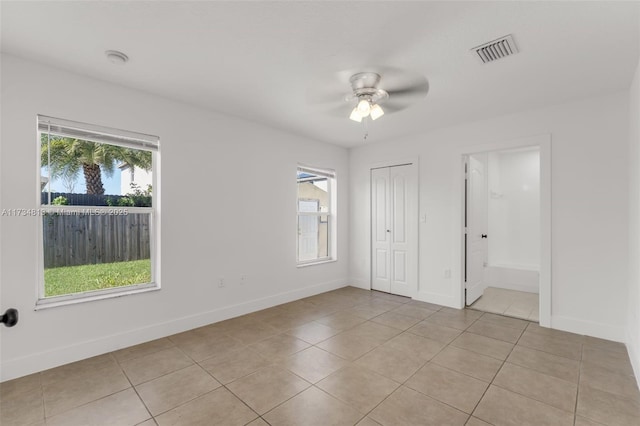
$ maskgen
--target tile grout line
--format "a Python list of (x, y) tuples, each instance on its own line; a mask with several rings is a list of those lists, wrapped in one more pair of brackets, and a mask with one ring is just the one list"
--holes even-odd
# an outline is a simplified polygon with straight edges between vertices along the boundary
[[(199, 362), (192, 358), (188, 354), (184, 353), (180, 347), (172, 341), (177, 348), (186, 356), (194, 362), (195, 363), (191, 365), (197, 365), (213, 378), (221, 384), (221, 387), (223, 387), (227, 390), (233, 395), (237, 398), (246, 406), (254, 412), (260, 417), (262, 417), (262, 415), (260, 415), (254, 410), (249, 406), (247, 404), (244, 400), (234, 393), (224, 384), (223, 384), (216, 379), (214, 375), (202, 367), (200, 364), (203, 360)], [(283, 404), (289, 400), (303, 392), (311, 387), (315, 387), (315, 385), (311, 383), (310, 382), (310, 386), (302, 390), (286, 400), (269, 410), (266, 414), (276, 408)], [(168, 410), (158, 414), (159, 415), (163, 414), (174, 409), (186, 404), (202, 396), (214, 391), (219, 388), (217, 388), (213, 390), (190, 400), (178, 405), (178, 406), (172, 408)], [(351, 330), (349, 329), (354, 328), (368, 321), (369, 320), (365, 320), (365, 321), (350, 328), (344, 330), (337, 334), (341, 334), (344, 331)], [(275, 335), (280, 335), (285, 334), (291, 329), (286, 329), (288, 330), (280, 330), (280, 333), (279, 333)], [(253, 343), (258, 343), (275, 336), (270, 336), (263, 339), (259, 340)], [(341, 311), (337, 311), (325, 316), (330, 316)], [(157, 378), (165, 376), (172, 373), (170, 372), (158, 377)], [(234, 381), (238, 380), (249, 375), (253, 374), (254, 373), (251, 373), (246, 376), (241, 377), (235, 380)], [(182, 370), (182, 369), (190, 367), (190, 366), (181, 369), (175, 370), (173, 372), (178, 371)], [(311, 322), (315, 322), (315, 320), (313, 320), (304, 324), (307, 324)], [(154, 378), (144, 383), (149, 383), (147, 382), (151, 381), (156, 379)], [(129, 381), (130, 381), (128, 377), (125, 372), (125, 375)], [(208, 359), (213, 358), (211, 357), (207, 357), (209, 358), (205, 358), (205, 360)], [(296, 353), (301, 352), (299, 351), (290, 355), (294, 355)], [(223, 331), (223, 334), (227, 335), (227, 333)], [(323, 349), (318, 347), (318, 349), (325, 351)], [(245, 345), (244, 347), (251, 346), (249, 345)], [(315, 346), (316, 345), (312, 345), (308, 347)], [(148, 409), (145, 404), (145, 409), (146, 407), (148, 411)], [(290, 370), (286, 369), (284, 370), (288, 371)], [(292, 372), (291, 372), (291, 374), (296, 374)], [(301, 379), (305, 381), (307, 381), (302, 378)], [(327, 340), (332, 337), (328, 337), (330, 338), (324, 340)], [(338, 357), (343, 359), (345, 358), (340, 357)], [(343, 366), (340, 370), (344, 368)], [(154, 418), (155, 419), (156, 418), (152, 416), (152, 418)], [(347, 361), (350, 361), (348, 360), (344, 359)], [(320, 390), (322, 389), (316, 388)], [(300, 376), (295, 375), (298, 377)], [(317, 323), (320, 324), (322, 323)], [(305, 342), (308, 343), (310, 342)], [(304, 348), (307, 349), (309, 348)]]
[[(237, 395), (230, 389), (227, 386), (227, 384), (222, 384), (221, 382), (222, 387), (228, 391), (230, 393), (236, 398), (249, 409), (253, 412), (259, 417), (257, 418), (262, 418), (263, 414), (260, 414), (251, 407), (241, 398)], [(254, 419), (249, 422), (250, 423), (256, 419)]]
[[(220, 382), (209, 372), (200, 365), (199, 362), (194, 359), (185, 352), (176, 344), (172, 341), (174, 343), (174, 347), (180, 351), (184, 355), (192, 361), (191, 365), (176, 369), (135, 385), (131, 381), (119, 362), (114, 356), (114, 358), (122, 370), (125, 376), (138, 396), (156, 424), (155, 418), (159, 416), (191, 402), (218, 389), (224, 385)], [(161, 412), (154, 416), (150, 411), (143, 399), (139, 393), (136, 387), (167, 376), (176, 372), (181, 371), (196, 365), (221, 385), (221, 386), (204, 393), (179, 404), (176, 406)], [(160, 351), (156, 351), (152, 353), (157, 353)]]
[[(119, 393), (125, 391), (130, 388), (126, 388), (102, 396), (93, 400), (74, 406), (51, 416), (46, 416), (46, 408), (43, 406), (44, 416), (45, 424), (47, 418), (51, 418), (60, 415), (101, 400)], [(130, 381), (128, 377), (121, 367), (117, 360), (112, 354), (112, 351), (102, 355), (109, 355), (120, 369), (124, 376), (127, 380), (133, 389), (133, 386)], [(44, 384), (43, 386), (42, 394), (43, 400), (43, 404), (44, 406)], [(107, 369), (105, 367), (96, 369), (98, 370)], [(44, 372), (40, 372), (41, 375)], [(102, 356), (101, 354), (97, 356)], [(69, 365), (68, 363), (64, 365)], [(80, 360), (79, 362), (84, 360)]]
[[(425, 366), (446, 348), (452, 343), (450, 342), (445, 344), (441, 349), (428, 360), (403, 382), (399, 383), (398, 387), (383, 399), (370, 410), (365, 415), (365, 417), (369, 416), (374, 410), (382, 404), (401, 387), (405, 386), (409, 389), (435, 401), (441, 403), (450, 407), (466, 415), (468, 415), (467, 422), (471, 416), (471, 414), (466, 413), (459, 409), (436, 399), (428, 395), (426, 395), (407, 386), (405, 384), (419, 372)], [(468, 326), (470, 326), (478, 320), (476, 319), (473, 323)], [(461, 334), (465, 331), (463, 330), (460, 334)], [(477, 318), (479, 319), (482, 315)], [(391, 379), (389, 380), (396, 381)], [(439, 310), (435, 312), (439, 312)]]
[(42, 405), (42, 419), (45, 423), (46, 425), (46, 417), (47, 419), (46, 412), (45, 398), (44, 391), (44, 387), (43, 376), (42, 372), (38, 372), (38, 377), (40, 382), (40, 386)]
[[(217, 379), (215, 377), (212, 373), (205, 370), (209, 374), (220, 383), (222, 387), (223, 387), (233, 395), (252, 411), (260, 418), (269, 424), (266, 419), (263, 418), (263, 416), (274, 410), (293, 398), (312, 387), (316, 386), (287, 368), (283, 368), (273, 363), (267, 365), (262, 367), (255, 371), (244, 376), (239, 377), (228, 383), (224, 384)], [(227, 387), (228, 384), (235, 382), (251, 375), (258, 371), (268, 367), (274, 367), (282, 370), (292, 374), (304, 381), (310, 384), (309, 386), (290, 397), (273, 407), (263, 414), (260, 414), (247, 404), (239, 395), (235, 394), (232, 390)], [(315, 346), (307, 342), (302, 339), (298, 339), (310, 344), (308, 347), (290, 354), (286, 358), (310, 348)], [(287, 335), (285, 333), (291, 329), (284, 331), (277, 335), (283, 334)], [(262, 355), (258, 353), (259, 357)], [(255, 421), (255, 419), (250, 422), (249, 423)], [(323, 349), (317, 348), (321, 350)], [(265, 360), (267, 359), (263, 357)]]
[[(226, 386), (230, 383), (232, 383), (253, 373), (247, 375), (237, 379), (225, 384), (219, 380), (210, 372), (203, 367), (198, 362), (194, 360), (199, 367), (203, 370), (221, 385), (221, 386), (213, 390), (202, 395), (201, 396), (205, 395), (209, 393), (213, 392), (218, 389), (223, 388), (236, 398), (250, 410), (255, 413), (258, 417), (256, 418), (262, 418), (262, 415), (260, 414), (251, 407), (241, 398), (237, 395), (229, 388)], [(208, 359), (212, 358), (212, 356), (201, 361), (202, 362)], [(254, 419), (249, 422), (250, 423), (256, 420)], [(262, 356), (259, 353), (258, 356)], [(245, 348), (249, 345), (245, 346)], [(187, 402), (191, 402), (191, 400)]]
[[(560, 355), (556, 353), (547, 351), (546, 350), (526, 345), (527, 344), (521, 344), (520, 346), (533, 350), (569, 360), (581, 362), (581, 358), (580, 360), (563, 355)], [(545, 335), (544, 333), (539, 333), (532, 331), (528, 331), (531, 333), (544, 339), (547, 338), (558, 343), (579, 343), (577, 342), (567, 342), (557, 337), (549, 335)], [(550, 328), (548, 330), (556, 330)], [(580, 335), (578, 336), (584, 337), (584, 335)], [(583, 344), (581, 341), (580, 343), (582, 346)], [(581, 350), (582, 353), (582, 347)]]
[(576, 399), (574, 409), (574, 426), (577, 420), (578, 408), (578, 404), (580, 393), (580, 384), (582, 371), (582, 367), (584, 355), (584, 343), (581, 343), (581, 355), (578, 368), (578, 381), (576, 389)]
[[(314, 344), (313, 346), (319, 349), (336, 356), (348, 362), (348, 364), (331, 373), (325, 377), (321, 379), (316, 383), (312, 383), (310, 387), (313, 387), (322, 392), (339, 401), (358, 412), (359, 414), (362, 413), (356, 410), (347, 402), (329, 393), (321, 388), (317, 387), (316, 385), (326, 378), (343, 370), (350, 366), (354, 365), (355, 361), (356, 361), (384, 344), (389, 341), (407, 331), (405, 330), (386, 340), (369, 351), (366, 352), (357, 358), (353, 360), (346, 359), (341, 356), (325, 350), (322, 348), (318, 347)], [(382, 375), (374, 371), (372, 372), (393, 381), (400, 385), (386, 397), (381, 401), (362, 417), (358, 419), (358, 423), (368, 416), (375, 408), (381, 404), (390, 396), (395, 392), (402, 386), (404, 382), (402, 383), (397, 382), (394, 380)], [(266, 414), (274, 410), (299, 394), (309, 389), (307, 388), (295, 395), (273, 408), (269, 410)], [(367, 322), (371, 322), (375, 324), (380, 324), (374, 322), (369, 319), (362, 323), (357, 325), (361, 325)], [(390, 312), (395, 309), (399, 308), (401, 306), (394, 308), (383, 313), (377, 316), (383, 315), (385, 313)], [(342, 331), (337, 334), (326, 339), (327, 340), (338, 335), (342, 333)], [(428, 363), (430, 361), (426, 361), (424, 365), (421, 366), (418, 370)], [(439, 353), (448, 345), (446, 345), (437, 353)], [(372, 371), (366, 367), (362, 367), (369, 371)], [(299, 376), (293, 372), (294, 375)], [(437, 354), (433, 356), (435, 357), (437, 355)], [(407, 304), (403, 304), (403, 306), (405, 305)], [(374, 318), (376, 317), (371, 317)], [(432, 340), (434, 339), (429, 339)], [(322, 342), (317, 342), (320, 343)]]
[[(513, 345), (509, 353), (502, 362), (501, 366), (499, 368), (494, 375), (491, 381), (474, 407), (470, 415), (473, 416), (484, 397), (493, 384), (496, 378), (500, 372), (503, 368), (509, 357), (515, 348), (520, 339), (524, 333), (524, 332), (528, 326), (528, 324), (526, 328), (521, 331), (520, 335), (517, 340)], [(480, 419), (483, 420), (485, 419)]]
[[(550, 404), (528, 395), (525, 395), (519, 392), (508, 389), (493, 383), (495, 379), (506, 363), (508, 363), (508, 356), (490, 384), (492, 385), (521, 396), (541, 403), (571, 414), (572, 414), (575, 422), (577, 417), (577, 395), (576, 398), (575, 407), (573, 413)], [(512, 364), (522, 368), (529, 369), (543, 375), (556, 379), (561, 380), (574, 386), (574, 383), (534, 369), (516, 364)], [(574, 359), (568, 358), (524, 346), (522, 346), (528, 349), (564, 358), (573, 361), (577, 361)], [(528, 328), (528, 325), (522, 332), (520, 338)], [(517, 345), (516, 342), (509, 355), (511, 354)], [(581, 342), (581, 359), (582, 357), (582, 349), (584, 346)], [(578, 380), (577, 389), (577, 393), (579, 389), (579, 382)], [(580, 359), (579, 366), (583, 363)], [(579, 376), (580, 374), (580, 367), (579, 369)]]
[(130, 383), (131, 387), (136, 394), (138, 398), (147, 411), (147, 412), (152, 420), (157, 424), (153, 415), (150, 411), (147, 405), (141, 396), (138, 392), (137, 388), (134, 386), (126, 372), (124, 370), (120, 362), (113, 354), (113, 352), (110, 353), (110, 354), (128, 381)]
[[(517, 339), (514, 343), (506, 341), (470, 331), (469, 329), (485, 319), (489, 318), (486, 313), (482, 313), (463, 330), (455, 330), (460, 332), (455, 338), (447, 343), (439, 342), (445, 345), (426, 361), (419, 366), (415, 372), (411, 374), (408, 378), (399, 384), (394, 390), (371, 409), (358, 421), (361, 421), (368, 416), (391, 396), (404, 386), (430, 399), (459, 411), (466, 415), (468, 414), (459, 409), (428, 395), (407, 386), (406, 384), (422, 369), (431, 363), (465, 376), (471, 377), (477, 380), (477, 378), (435, 363), (432, 360), (448, 347), (459, 348), (452, 344), (462, 334), (467, 333), (502, 342), (512, 344), (512, 347), (504, 359), (495, 358), (471, 349), (461, 348), (460, 349), (468, 350), (474, 353), (489, 357), (500, 361), (500, 366), (489, 382), (487, 387), (467, 418), (467, 423), (471, 420), (478, 407), (486, 395), (489, 388), (493, 386), (513, 392), (501, 386), (496, 385), (495, 381), (499, 374), (504, 370), (509, 358), (513, 353), (517, 345), (521, 348), (573, 361), (577, 361), (575, 359), (547, 351), (548, 346), (542, 345), (543, 349), (528, 346), (520, 343), (525, 333), (534, 334), (543, 340), (549, 339), (550, 342), (560, 342), (567, 341), (562, 336), (550, 335), (535, 332), (530, 326), (534, 323), (529, 320), (523, 319), (530, 322), (521, 330)], [(318, 318), (319, 319), (342, 312), (348, 312), (355, 307), (361, 306), (365, 307), (367, 303), (378, 299), (384, 302), (388, 301), (399, 304), (383, 312), (368, 319), (355, 315), (365, 321), (340, 331), (336, 334), (316, 343), (307, 342), (303, 339), (299, 340), (306, 342), (310, 346), (290, 354), (286, 357), (292, 356), (302, 351), (313, 347), (329, 354), (334, 355), (343, 360), (346, 361), (345, 365), (334, 371), (329, 374), (315, 383), (311, 383), (294, 372), (285, 367), (272, 364), (277, 368), (284, 370), (310, 384), (309, 386), (272, 408), (263, 415), (265, 415), (286, 403), (297, 396), (313, 387), (320, 391), (341, 402), (353, 409), (349, 403), (343, 401), (317, 386), (318, 383), (330, 376), (337, 373), (350, 366), (355, 365), (355, 362), (393, 339), (406, 333), (431, 340), (435, 340), (427, 336), (420, 335), (409, 331), (409, 330), (443, 309), (441, 308), (433, 312), (423, 319), (421, 319), (405, 315), (406, 317), (416, 319), (417, 323), (403, 330), (392, 326), (398, 333), (376, 345), (375, 347), (354, 359), (345, 359), (341, 356), (317, 346), (323, 342), (357, 327), (368, 322), (377, 325), (390, 326), (384, 323), (379, 323), (373, 320), (383, 315), (394, 312), (398, 315), (404, 315), (395, 311), (405, 306), (409, 306), (410, 300), (402, 303), (384, 297), (374, 296), (370, 296), (367, 302), (360, 302), (347, 306), (341, 306), (339, 310)], [(219, 382), (219, 387), (189, 400), (160, 414), (162, 414), (187, 404), (195, 399), (213, 392), (222, 387), (233, 395), (258, 416), (254, 421), (259, 418), (268, 423), (264, 418), (249, 407), (247, 403), (232, 392), (227, 386), (218, 381), (213, 373), (203, 368), (201, 362), (214, 357), (216, 355), (211, 356), (200, 361), (195, 361), (195, 359), (185, 353), (183, 349), (170, 339), (170, 336), (166, 336), (179, 351), (193, 363), (189, 366), (178, 369), (161, 375), (157, 377), (138, 384), (138, 386), (156, 379), (187, 368), (193, 365), (197, 365), (215, 380)], [(578, 399), (580, 395), (580, 386), (582, 378), (582, 367), (585, 363), (584, 358), (584, 352), (587, 346), (584, 341), (580, 341), (580, 359), (578, 360), (578, 380), (576, 388), (576, 398), (574, 406), (573, 419), (574, 425), (577, 420)], [(329, 328), (326, 324), (319, 323), (315, 320), (311, 320), (295, 327), (286, 328), (274, 327), (277, 332), (275, 335), (262, 338), (248, 345), (243, 344), (239, 350), (277, 336), (287, 335), (292, 329), (315, 322)], [(133, 384), (130, 377), (124, 370), (119, 360), (115, 357), (114, 352), (109, 352), (109, 356), (116, 364), (122, 372), (132, 388), (155, 423), (155, 418), (150, 412), (144, 401)], [(45, 390), (44, 381), (42, 380), (43, 372), (39, 372), (40, 384), (40, 389), (43, 407), (43, 413), (44, 419), (46, 422)], [(124, 391), (123, 389), (62, 412), (64, 413), (100, 400)], [(512, 364), (535, 372), (547, 376), (572, 383), (566, 380), (529, 367), (511, 363)], [(529, 398), (540, 403), (550, 405), (545, 402), (518, 392), (513, 393), (519, 395), (525, 398)], [(222, 331), (222, 335), (233, 338), (228, 330)], [(388, 379), (388, 377), (363, 366), (366, 370), (371, 371)], [(607, 347), (600, 348), (594, 345), (594, 348), (605, 351), (609, 351)], [(503, 326), (505, 325), (499, 323), (490, 325), (502, 326), (515, 329), (516, 327)], [(164, 349), (159, 349), (151, 353), (156, 353)], [(307, 302), (322, 309), (319, 305)], [(235, 381), (247, 376), (245, 375), (234, 380)], [(510, 318), (509, 316), (497, 314), (503, 317)], [(445, 328), (446, 326), (439, 324), (435, 324)], [(298, 339), (297, 335), (292, 337)], [(468, 311), (475, 311), (473, 308)], [(297, 313), (291, 316), (296, 317)], [(130, 359), (135, 359), (139, 357), (134, 357)], [(55, 416), (62, 414), (63, 413), (59, 413)], [(360, 414), (359, 410), (355, 410)], [(450, 313), (445, 311), (446, 314)]]

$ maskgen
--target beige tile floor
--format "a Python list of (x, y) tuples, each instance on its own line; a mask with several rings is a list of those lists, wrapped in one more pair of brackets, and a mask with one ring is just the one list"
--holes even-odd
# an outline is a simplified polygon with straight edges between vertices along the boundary
[(469, 307), (472, 309), (513, 317), (535, 322), (539, 321), (539, 294), (511, 290), (493, 287), (488, 287), (480, 298)]
[(640, 397), (624, 344), (542, 328), (532, 322), (470, 310), (457, 310), (390, 295), (347, 287), (337, 290), (21, 378), (0, 384), (1, 425), (227, 425), (322, 425), (398, 426), (405, 425), (640, 425)]

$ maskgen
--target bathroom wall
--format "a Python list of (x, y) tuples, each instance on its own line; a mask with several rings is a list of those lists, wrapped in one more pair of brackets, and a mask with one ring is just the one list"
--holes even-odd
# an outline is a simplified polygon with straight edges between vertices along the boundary
[(490, 152), (488, 158), (488, 246), (488, 266), (538, 271), (540, 266), (540, 156), (539, 147), (516, 150)]

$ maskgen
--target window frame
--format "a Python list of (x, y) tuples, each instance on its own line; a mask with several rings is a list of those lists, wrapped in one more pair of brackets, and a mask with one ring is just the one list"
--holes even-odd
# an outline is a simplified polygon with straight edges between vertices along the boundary
[[(35, 310), (100, 300), (160, 290), (160, 227), (159, 218), (160, 196), (159, 174), (160, 152), (160, 138), (155, 136), (46, 116), (38, 114), (37, 119), (36, 135), (37, 157), (37, 189), (36, 193), (38, 210), (37, 243), (37, 255), (38, 267)], [(149, 243), (150, 247), (151, 279), (149, 283), (141, 283), (55, 296), (45, 296), (43, 218), (46, 213), (77, 214), (90, 210), (96, 214), (107, 214), (115, 209), (132, 214), (149, 214)], [(40, 154), (41, 144), (41, 135), (48, 132), (42, 126), (48, 126), (49, 134), (66, 137), (71, 137), (96, 143), (102, 143), (152, 152), (152, 189), (150, 207), (99, 206), (87, 205), (51, 205), (51, 195), (47, 196), (47, 204), (42, 203), (41, 171), (43, 167)], [(73, 129), (70, 134), (59, 129)], [(48, 175), (47, 179), (49, 184), (52, 176)]]
[[(303, 267), (332, 262), (337, 261), (337, 252), (336, 248), (337, 244), (337, 211), (336, 207), (337, 203), (337, 176), (335, 170), (327, 168), (320, 168), (298, 164), (296, 170), (296, 255), (295, 255), (297, 267)], [(323, 216), (327, 216), (327, 256), (302, 261), (299, 259), (300, 251), (299, 225), (300, 221), (300, 216), (309, 216), (318, 218), (320, 224)], [(298, 184), (297, 175), (300, 171), (326, 177), (327, 181), (328, 204), (326, 212), (300, 212), (300, 201), (307, 198), (300, 198), (298, 191)]]

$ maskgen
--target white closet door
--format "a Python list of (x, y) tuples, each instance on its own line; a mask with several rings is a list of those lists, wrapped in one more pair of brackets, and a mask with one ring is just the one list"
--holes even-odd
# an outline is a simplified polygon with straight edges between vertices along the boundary
[(371, 283), (372, 289), (387, 292), (391, 292), (390, 249), (390, 224), (389, 175), (389, 168), (381, 168), (371, 170), (371, 194), (372, 200), (371, 205), (372, 231), (372, 281)]
[(372, 289), (410, 297), (414, 295), (417, 290), (417, 178), (415, 166), (411, 164), (371, 170), (372, 204)]

